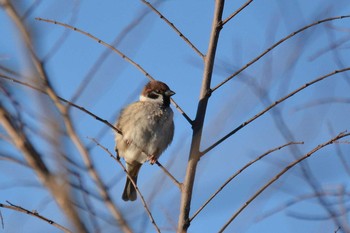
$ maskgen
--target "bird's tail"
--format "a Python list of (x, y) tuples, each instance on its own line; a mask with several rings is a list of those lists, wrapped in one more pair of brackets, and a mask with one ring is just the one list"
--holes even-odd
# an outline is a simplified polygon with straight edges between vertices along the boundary
[[(135, 201), (137, 198), (137, 193), (135, 188), (131, 180), (127, 177), (125, 187), (122, 195), (122, 199), (125, 201)], [(134, 182), (136, 185), (137, 181), (138, 173), (142, 164), (139, 163), (133, 164), (126, 163), (126, 169)]]

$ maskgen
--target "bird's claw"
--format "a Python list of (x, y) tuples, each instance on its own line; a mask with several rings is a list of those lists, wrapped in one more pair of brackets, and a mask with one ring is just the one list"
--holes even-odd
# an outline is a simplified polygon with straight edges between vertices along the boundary
[(148, 161), (149, 160), (151, 165), (155, 164), (157, 161), (157, 160), (156, 156), (152, 155), (149, 155), (148, 157)]
[(132, 140), (128, 139), (127, 139), (125, 140), (124, 140), (127, 145), (128, 145), (132, 144)]

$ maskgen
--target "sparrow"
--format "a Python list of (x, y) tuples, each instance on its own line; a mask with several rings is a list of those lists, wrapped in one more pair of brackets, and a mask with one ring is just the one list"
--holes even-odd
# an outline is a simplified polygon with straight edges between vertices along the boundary
[[(164, 150), (169, 146), (172, 141), (174, 133), (173, 111), (170, 106), (170, 97), (175, 94), (165, 83), (158, 81), (151, 81), (144, 86), (139, 101), (130, 104), (122, 110), (115, 126), (122, 132), (115, 134), (116, 150), (118, 156), (124, 158), (126, 165), (126, 170), (136, 185), (139, 171), (143, 163), (149, 161), (153, 165), (158, 159)], [(130, 179), (127, 176), (125, 187), (122, 196), (123, 201), (132, 201), (136, 200), (137, 196), (136, 190)]]

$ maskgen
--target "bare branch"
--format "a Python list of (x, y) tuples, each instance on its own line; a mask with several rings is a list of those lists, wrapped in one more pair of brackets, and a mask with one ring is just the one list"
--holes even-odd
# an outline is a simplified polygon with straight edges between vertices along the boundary
[[(118, 133), (122, 135), (123, 135), (122, 131), (106, 120), (101, 118), (83, 107), (76, 104), (63, 98), (64, 97), (57, 96), (61, 101), (67, 103), (67, 104), (76, 108), (84, 112), (113, 129)], [(0, 78), (14, 82), (22, 85), (35, 90), (39, 92), (47, 95), (47, 93), (41, 89), (30, 84), (13, 78), (0, 74)], [(156, 163), (170, 178), (180, 189), (181, 183), (168, 171), (157, 161)], [(147, 154), (148, 153), (144, 152), (142, 148), (140, 148), (143, 152)]]
[(291, 163), (287, 166), (273, 178), (263, 186), (253, 195), (239, 208), (225, 224), (219, 231), (220, 233), (224, 231), (240, 213), (253, 201), (272, 184), (277, 180), (284, 174), (296, 165), (300, 163), (304, 160), (308, 158), (319, 150), (329, 145), (342, 138), (350, 136), (350, 133), (342, 132), (328, 141), (319, 145), (303, 156)]
[(27, 168), (31, 168), (30, 167), (27, 163), (28, 162), (23, 161), (22, 159), (16, 158), (13, 156), (2, 154), (0, 151), (0, 160), (9, 161), (20, 165)]
[(222, 24), (223, 26), (234, 17), (238, 14), (250, 4), (253, 0), (248, 0), (248, 1), (244, 3), (241, 7), (234, 12), (224, 20), (223, 19)]
[[(37, 20), (58, 25), (65, 27), (78, 32), (94, 40), (108, 48), (115, 52), (121, 57), (128, 62), (134, 66), (139, 70), (150, 80), (154, 80), (154, 78), (143, 68), (137, 63), (123, 53), (122, 52), (111, 45), (96, 37), (91, 34), (84, 31), (75, 27), (71, 26), (67, 24), (52, 20), (40, 18), (36, 18), (36, 20)], [(192, 123), (190, 119), (184, 111), (176, 104), (176, 108), (185, 118), (190, 123)], [(172, 99), (171, 98), (172, 104), (176, 102)]]
[(306, 109), (307, 108), (315, 107), (321, 105), (334, 104), (332, 103), (341, 104), (350, 104), (350, 98), (339, 98), (333, 97), (335, 98), (330, 97), (319, 99), (318, 100), (310, 101), (302, 105), (298, 106), (291, 110), (295, 112)]
[(65, 232), (66, 233), (72, 233), (72, 231), (71, 231), (65, 227), (41, 215), (36, 211), (31, 211), (20, 206), (13, 204), (8, 201), (6, 201), (9, 205), (4, 204), (0, 203), (0, 207), (3, 208), (10, 209), (19, 212), (21, 212), (40, 219), (61, 230)]
[(181, 189), (181, 185), (182, 185), (167, 169), (158, 161), (156, 161), (156, 163), (165, 173), (165, 174), (169, 176), (169, 177), (179, 189)]
[(247, 68), (256, 62), (265, 55), (282, 43), (298, 34), (312, 27), (329, 21), (342, 19), (350, 17), (350, 15), (347, 15), (343, 16), (339, 16), (323, 19), (303, 27), (280, 40), (276, 43), (267, 49), (262, 53), (258, 56), (249, 62), (240, 69), (227, 78), (223, 81), (210, 90), (213, 92), (230, 80), (239, 74)]
[(201, 156), (202, 156), (209, 152), (228, 138), (250, 123), (266, 113), (268, 111), (292, 96), (306, 88), (316, 83), (334, 75), (340, 73), (345, 72), (350, 70), (350, 67), (347, 67), (347, 68), (336, 70), (332, 72), (318, 78), (310, 82), (305, 84), (282, 98), (276, 101), (272, 104), (251, 118), (247, 121), (243, 123), (216, 142), (201, 152)]
[[(59, 50), (67, 39), (71, 31), (71, 30), (66, 29), (62, 34), (56, 41), (49, 51), (46, 54), (42, 59), (42, 60), (44, 63), (46, 62), (54, 56)], [(77, 21), (78, 17), (78, 14), (79, 0), (76, 0), (73, 7), (71, 15), (71, 17), (69, 20), (69, 24), (73, 24)]]
[(292, 199), (287, 201), (281, 205), (274, 208), (266, 212), (261, 216), (260, 216), (255, 220), (257, 221), (261, 221), (275, 214), (288, 208), (289, 207), (301, 202), (312, 198), (316, 198), (320, 196), (340, 196), (344, 194), (340, 193), (338, 192), (340, 191), (336, 191), (330, 190), (332, 191), (327, 191), (315, 193), (313, 192), (308, 194), (304, 194), (296, 197)]
[(21, 18), (22, 21), (27, 19), (30, 14), (32, 14), (32, 13), (35, 9), (39, 7), (42, 2), (42, 0), (35, 0), (30, 6), (23, 14)]
[[(83, 107), (78, 105), (63, 98), (64, 97), (57, 96), (59, 99), (61, 101), (68, 104), (86, 113), (91, 116), (95, 119), (103, 123), (116, 131), (116, 132), (121, 133), (121, 131), (112, 124), (106, 120), (101, 118)], [(43, 94), (48, 95), (44, 90), (40, 88), (30, 84), (26, 82), (21, 81), (17, 79), (12, 78), (2, 74), (0, 74), (0, 78), (22, 85), (37, 91)]]
[[(120, 212), (111, 200), (109, 193), (104, 188), (104, 184), (94, 167), (88, 152), (81, 141), (77, 134), (68, 114), (66, 106), (63, 106), (60, 99), (51, 85), (42, 63), (35, 52), (31, 38), (29, 33), (9, 0), (6, 0), (4, 4), (4, 8), (16, 24), (19, 29), (27, 47), (29, 50), (33, 64), (40, 77), (43, 82), (44, 87), (47, 94), (51, 99), (61, 114), (68, 134), (74, 144), (82, 156), (82, 157), (90, 175), (96, 183), (99, 189), (100, 193), (104, 200), (106, 205), (109, 209), (117, 221), (124, 232), (131, 232), (131, 230)], [(63, 196), (66, 197), (57, 200), (61, 207), (70, 214), (73, 222), (79, 232), (86, 232), (87, 230), (83, 222), (79, 218), (79, 217), (75, 211), (68, 211), (72, 208), (69, 202), (69, 197)], [(45, 185), (51, 189), (51, 191), (56, 198), (61, 198), (55, 195), (55, 192), (58, 192), (59, 186), (49, 182), (46, 179)], [(20, 143), (17, 147), (21, 148)], [(53, 179), (50, 175), (51, 180)]]
[[(350, 176), (350, 167), (349, 163), (346, 158), (346, 157), (340, 148), (339, 142), (334, 142), (334, 144), (336, 144), (335, 148), (336, 154), (340, 161), (346, 173)], [(334, 129), (330, 126), (332, 125), (328, 124), (329, 131), (331, 135), (333, 135), (335, 134)]]
[(190, 221), (191, 221), (202, 211), (217, 194), (222, 191), (227, 184), (228, 184), (236, 177), (246, 169), (252, 165), (253, 164), (260, 160), (271, 153), (281, 149), (287, 146), (292, 145), (299, 144), (303, 144), (303, 142), (290, 142), (286, 144), (285, 144), (270, 150), (261, 155), (255, 159), (251, 161), (244, 166), (236, 172), (224, 182), (216, 192), (200, 207), (190, 219)]
[[(102, 65), (113, 51), (111, 50), (107, 47), (105, 47), (104, 51), (101, 53), (94, 63), (89, 69), (87, 73), (81, 82), (75, 93), (71, 99), (69, 99), (73, 102), (77, 102), (76, 101), (81, 95), (86, 88), (92, 80), (97, 72), (101, 67)], [(152, 12), (148, 10), (150, 9), (146, 9), (143, 11), (127, 25), (123, 28), (121, 32), (115, 37), (111, 43), (111, 46), (116, 47), (123, 41), (127, 38), (128, 34), (130, 34), (137, 26), (141, 24), (143, 19), (149, 14)], [(72, 31), (71, 29), (67, 28), (68, 30)], [(73, 23), (69, 23), (70, 26)]]
[(191, 125), (193, 125), (193, 121), (192, 120), (184, 111), (171, 97), (171, 102), (175, 107), (183, 116), (190, 124)]
[(93, 232), (101, 232), (97, 229), (99, 229), (99, 225), (97, 220), (96, 217), (96, 211), (94, 205), (93, 206), (89, 198), (90, 193), (86, 191), (88, 190), (85, 186), (83, 180), (81, 176), (78, 172), (74, 171), (70, 171), (70, 173), (74, 175), (77, 178), (78, 182), (77, 188), (81, 191), (82, 191), (82, 199), (86, 207), (86, 209), (88, 213), (90, 222), (94, 228)]
[(162, 14), (149, 2), (145, 0), (140, 0), (145, 4), (151, 9), (164, 21), (182, 38), (203, 60), (205, 57), (205, 55), (201, 52), (197, 48), (180, 30), (171, 22)]
[(132, 177), (127, 171), (125, 167), (118, 158), (118, 157), (113, 156), (113, 154), (105, 147), (101, 145), (98, 141), (93, 138), (89, 138), (96, 143), (96, 145), (103, 149), (105, 152), (109, 154), (111, 158), (118, 162), (118, 163), (122, 168), (124, 172), (130, 180), (135, 188), (141, 199), (143, 205), (149, 217), (151, 222), (155, 228), (157, 232), (161, 233), (160, 232), (160, 230), (155, 221), (149, 209), (145, 200), (138, 187), (134, 181)]
[(56, 182), (55, 176), (51, 174), (38, 151), (37, 151), (28, 138), (16, 125), (13, 121), (11, 116), (1, 104), (0, 101), (0, 122), (10, 136), (13, 142), (18, 149), (22, 152), (29, 165), (31, 166), (38, 176), (40, 180), (50, 191), (53, 196), (56, 200), (59, 205), (62, 209), (67, 215), (77, 228), (77, 232), (86, 232), (86, 228), (75, 209), (71, 204), (70, 200), (71, 198), (67, 190)]
[(62, 116), (67, 130), (67, 133), (71, 139), (82, 156), (84, 162), (88, 170), (89, 174), (95, 182), (102, 197), (106, 205), (117, 221), (119, 225), (124, 232), (132, 232), (131, 228), (126, 221), (123, 215), (113, 202), (109, 193), (105, 186), (105, 185), (102, 179), (95, 168), (92, 160), (88, 151), (78, 136), (70, 118), (67, 112), (67, 108), (66, 108), (58, 101), (59, 99), (55, 93), (52, 94), (54, 101)]
[(76, 31), (92, 39), (106, 47), (110, 49), (116, 53), (125, 60), (134, 66), (139, 70), (150, 80), (154, 80), (154, 78), (144, 69), (137, 63), (123, 53), (119, 50), (111, 45), (96, 37), (91, 34), (80, 29), (67, 24), (52, 20), (41, 18), (35, 18), (36, 20), (41, 21), (48, 23), (59, 25), (70, 29), (74, 31)]
[(201, 91), (195, 120), (193, 123), (193, 132), (189, 160), (187, 166), (185, 179), (182, 187), (180, 209), (177, 232), (187, 232), (190, 223), (189, 219), (189, 215), (191, 204), (193, 186), (198, 162), (200, 158), (200, 151), (199, 151), (203, 128), (204, 121), (208, 102), (210, 95), (210, 86), (216, 51), (219, 37), (222, 26), (221, 22), (224, 5), (224, 0), (216, 0), (211, 32), (208, 48), (208, 52), (205, 58), (204, 70), (203, 75)]

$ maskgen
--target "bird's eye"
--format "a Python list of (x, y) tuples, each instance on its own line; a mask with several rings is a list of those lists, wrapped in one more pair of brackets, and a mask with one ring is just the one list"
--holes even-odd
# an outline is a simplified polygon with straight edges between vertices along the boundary
[(159, 97), (159, 93), (157, 91), (153, 91), (149, 93), (148, 96), (149, 98), (153, 99), (157, 99)]

